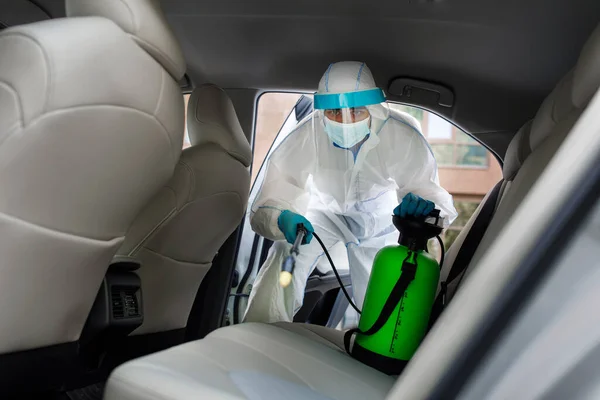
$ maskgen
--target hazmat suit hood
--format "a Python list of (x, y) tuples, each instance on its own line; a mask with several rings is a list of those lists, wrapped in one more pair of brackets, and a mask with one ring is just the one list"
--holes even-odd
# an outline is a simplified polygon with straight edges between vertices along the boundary
[(319, 86), (314, 98), (314, 106), (317, 111), (313, 114), (315, 129), (322, 129), (336, 145), (342, 148), (349, 149), (361, 144), (370, 135), (378, 132), (382, 124), (389, 116), (389, 112), (383, 91), (377, 87), (371, 72), (364, 62), (337, 62), (330, 65), (319, 82)]

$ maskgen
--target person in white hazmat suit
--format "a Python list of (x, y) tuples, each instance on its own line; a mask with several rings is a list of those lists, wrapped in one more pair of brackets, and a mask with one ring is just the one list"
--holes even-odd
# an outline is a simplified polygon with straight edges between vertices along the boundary
[[(251, 224), (254, 231), (275, 242), (257, 276), (250, 296), (244, 322), (264, 322), (291, 321), (302, 305), (307, 279), (317, 264), (327, 260), (319, 243), (312, 239), (312, 232), (317, 233), (329, 251), (340, 242), (346, 247), (347, 260), (333, 258), (336, 265), (349, 265), (355, 303), (361, 309), (374, 257), (382, 247), (397, 242), (398, 233), (392, 224), (392, 213), (400, 215), (427, 215), (436, 207), (440, 210), (446, 226), (454, 220), (456, 213), (451, 195), (439, 185), (437, 166), (433, 153), (421, 133), (419, 123), (410, 115), (389, 110), (382, 90), (376, 86), (370, 69), (362, 62), (338, 62), (330, 65), (320, 82), (314, 98), (314, 111), (284, 140), (269, 158), (263, 184), (251, 210)], [(282, 262), (296, 239), (297, 227), (301, 222), (308, 231), (297, 259), (291, 284), (284, 288), (279, 283)]]

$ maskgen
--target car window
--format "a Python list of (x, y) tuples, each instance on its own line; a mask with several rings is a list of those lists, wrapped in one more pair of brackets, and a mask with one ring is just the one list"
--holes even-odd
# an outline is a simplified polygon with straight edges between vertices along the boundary
[[(495, 156), (486, 148), (470, 136), (444, 119), (435, 114), (419, 108), (399, 104), (389, 103), (391, 109), (410, 114), (420, 122), (423, 135), (430, 145), (437, 161), (440, 183), (453, 197), (458, 216), (453, 223), (442, 235), (446, 250), (450, 247), (489, 190), (502, 178), (502, 169)], [(438, 253), (437, 243), (431, 242), (432, 252)]]
[[(226, 316), (226, 324), (239, 322), (246, 305), (246, 297), (250, 290), (259, 265), (264, 254), (263, 249), (264, 239), (254, 233), (250, 225), (250, 209), (259, 190), (264, 177), (266, 160), (289, 133), (293, 131), (299, 122), (296, 113), (297, 106), (301, 105), (300, 109), (303, 114), (312, 109), (312, 98), (296, 93), (265, 93), (259, 99), (257, 109), (257, 116), (255, 134), (253, 140), (253, 156), (251, 188), (246, 217), (243, 223), (243, 228), (236, 263), (237, 282), (234, 282)], [(306, 103), (310, 104), (310, 109), (306, 108)]]
[(293, 93), (266, 93), (260, 97), (257, 109), (257, 115), (256, 130), (254, 138), (251, 190), (248, 206), (250, 208), (262, 184), (268, 158), (279, 145), (296, 127), (302, 118), (312, 111), (312, 96)]
[(269, 151), (290, 113), (300, 98), (302, 94), (294, 93), (265, 93), (260, 98), (258, 102), (256, 125), (253, 147), (253, 154), (252, 182), (253, 184), (262, 165)]

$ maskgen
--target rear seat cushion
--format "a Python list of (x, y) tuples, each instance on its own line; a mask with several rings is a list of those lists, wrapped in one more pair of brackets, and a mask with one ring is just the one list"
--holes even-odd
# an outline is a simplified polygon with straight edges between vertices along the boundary
[(202, 340), (187, 343), (122, 365), (113, 372), (105, 390), (105, 400), (172, 399), (287, 399), (334, 399), (345, 400), (384, 399), (396, 380), (364, 365), (342, 352), (312, 339), (273, 325), (246, 323), (217, 330)]

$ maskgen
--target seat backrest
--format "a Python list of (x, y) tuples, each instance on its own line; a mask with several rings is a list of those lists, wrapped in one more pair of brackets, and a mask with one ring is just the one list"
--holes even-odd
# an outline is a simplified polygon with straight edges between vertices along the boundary
[[(169, 40), (162, 42), (122, 29), (108, 18), (84, 17), (47, 21), (6, 29), (0, 33), (0, 301), (0, 354), (77, 341), (107, 269), (134, 218), (148, 201), (171, 176), (181, 150), (184, 112), (180, 89), (177, 83), (185, 68), (177, 43)], [(171, 55), (172, 64), (161, 58), (154, 58), (138, 44), (140, 40)], [(69, 11), (86, 15), (85, 2), (68, 1)], [(120, 1), (120, 3), (139, 3), (138, 8), (153, 12), (148, 2)], [(167, 32), (167, 25), (152, 25), (145, 29)], [(102, 0), (102, 4), (108, 7), (115, 2)]]
[[(504, 178), (503, 189), (497, 203), (495, 212), (469, 266), (475, 266), (544, 170), (600, 86), (600, 24), (585, 44), (576, 65), (558, 84), (542, 104), (534, 119), (525, 124), (512, 140), (506, 154), (503, 172)], [(447, 276), (463, 240), (478, 215), (480, 206), (449, 250), (442, 271), (442, 280)], [(458, 279), (448, 286), (448, 296), (452, 297), (460, 280)], [(470, 268), (464, 274), (468, 275)]]
[(142, 266), (137, 272), (142, 282), (144, 322), (133, 334), (140, 334), (169, 331), (186, 327), (189, 314), (200, 284), (211, 265), (214, 257), (221, 246), (242, 220), (248, 199), (250, 184), (249, 166), (252, 158), (251, 149), (238, 120), (232, 103), (225, 91), (213, 85), (205, 85), (194, 90), (189, 101), (187, 120), (191, 147), (184, 149), (172, 179), (150, 202), (143, 212), (138, 216), (118, 254), (138, 259)]
[[(498, 194), (495, 200), (491, 199), (488, 201), (495, 201), (494, 212), (512, 182), (524, 161), (531, 152), (529, 144), (529, 137), (531, 130), (532, 121), (529, 121), (521, 127), (510, 142), (505, 155), (503, 167), (503, 176)], [(441, 272), (441, 281), (446, 281), (458, 255), (461, 250), (467, 236), (480, 216), (480, 213), (484, 205), (492, 194), (493, 189), (488, 192), (454, 241), (452, 245), (446, 252)]]

